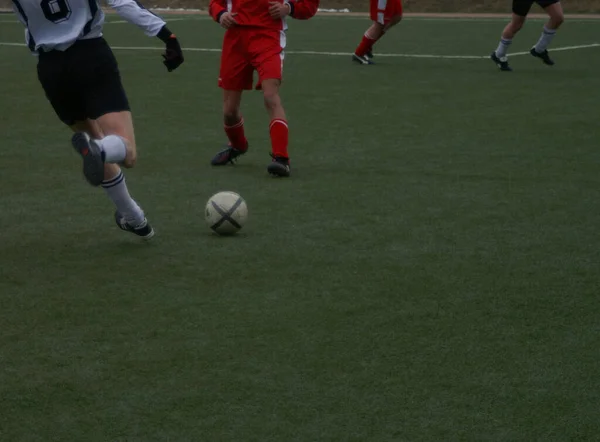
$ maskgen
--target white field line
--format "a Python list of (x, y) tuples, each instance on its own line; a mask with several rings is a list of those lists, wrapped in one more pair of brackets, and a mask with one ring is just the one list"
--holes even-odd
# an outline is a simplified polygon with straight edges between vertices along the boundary
[[(511, 18), (507, 15), (507, 17), (491, 17), (487, 16), (477, 17), (462, 17), (458, 16), (440, 17), (406, 16), (403, 21), (441, 22), (464, 22), (477, 23), (506, 22)], [(177, 17), (171, 18), (166, 15), (165, 20), (169, 22), (180, 21), (213, 20), (206, 13), (202, 13), (185, 15), (185, 17)], [(336, 15), (329, 15), (326, 13), (315, 17), (319, 19), (339, 19), (346, 20), (350, 19), (359, 20), (368, 20), (368, 15), (364, 13), (364, 16), (351, 14), (346, 15), (342, 14)], [(589, 17), (585, 18), (578, 16), (570, 19), (567, 15), (566, 20), (570, 23), (589, 23), (593, 22), (598, 23), (600, 18), (596, 17)], [(547, 21), (547, 17), (530, 16), (527, 21)], [(129, 22), (123, 20), (117, 20), (113, 21), (107, 20), (105, 24), (125, 24)], [(16, 18), (13, 20), (0, 20), (0, 23), (15, 24), (21, 24)], [(159, 15), (163, 11), (158, 10)]]
[[(486, 59), (490, 56), (474, 55), (445, 55), (423, 54), (378, 53), (376, 57), (405, 58), (428, 59), (454, 59), (465, 60)], [(285, 51), (288, 54), (326, 56), (352, 56), (351, 52), (303, 51)], [(122, 46), (111, 46), (114, 50), (137, 51), (160, 51), (165, 48), (157, 47), (133, 46), (128, 47)], [(600, 47), (600, 43), (590, 43), (592, 44), (558, 47), (551, 50), (552, 52), (577, 50), (591, 48)], [(222, 49), (212, 48), (182, 48), (187, 52), (209, 52), (220, 53)], [(0, 46), (17, 47), (25, 47), (25, 43), (20, 43), (0, 42)], [(529, 51), (511, 53), (509, 56), (521, 56), (528, 55)]]
[[(201, 19), (204, 17), (197, 17), (195, 18), (169, 18), (165, 20), (169, 22), (184, 21), (188, 21)], [(125, 20), (116, 20), (114, 21), (106, 21), (105, 24), (124, 24), (131, 23)], [(209, 17), (205, 17), (205, 19), (211, 18)]]

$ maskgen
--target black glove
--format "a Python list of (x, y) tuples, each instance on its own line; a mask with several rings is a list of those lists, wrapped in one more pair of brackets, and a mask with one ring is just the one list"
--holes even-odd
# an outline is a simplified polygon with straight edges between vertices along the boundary
[(169, 72), (170, 72), (178, 68), (184, 61), (184, 59), (181, 47), (177, 39), (173, 33), (171, 33), (165, 25), (158, 34), (158, 36), (166, 45), (166, 49), (164, 54), (162, 55), (164, 59), (163, 63), (167, 68)]

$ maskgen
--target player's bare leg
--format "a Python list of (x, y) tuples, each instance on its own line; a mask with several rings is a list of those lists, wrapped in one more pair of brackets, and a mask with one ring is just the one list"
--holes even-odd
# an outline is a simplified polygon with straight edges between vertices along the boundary
[(154, 231), (146, 219), (143, 211), (131, 197), (128, 190), (124, 176), (119, 165), (129, 168), (134, 167), (137, 157), (134, 131), (131, 113), (127, 111), (104, 114), (96, 120), (90, 120), (76, 123), (72, 130), (84, 129), (84, 131), (76, 133), (73, 138), (73, 145), (77, 149), (84, 159), (84, 164), (89, 156), (97, 156), (99, 151), (102, 167), (102, 179), (99, 183), (116, 206), (115, 220), (118, 226), (123, 230), (129, 231), (145, 239), (150, 239), (154, 235)]
[(501, 71), (512, 71), (508, 63), (507, 53), (513, 39), (522, 28), (526, 20), (526, 16), (521, 16), (513, 13), (510, 21), (503, 30), (500, 42), (496, 50), (492, 53), (491, 58)]
[(211, 165), (218, 166), (233, 163), (236, 158), (245, 153), (248, 149), (248, 142), (245, 135), (244, 128), (244, 121), (240, 111), (243, 90), (227, 90), (223, 89), (223, 105), (224, 129), (229, 141), (228, 147), (215, 155), (211, 161)]
[(271, 143), (273, 161), (268, 167), (268, 172), (275, 176), (284, 177), (288, 177), (290, 172), (288, 146), (289, 136), (288, 125), (285, 113), (279, 93), (281, 80), (277, 79), (266, 79), (262, 81), (262, 87), (265, 107), (270, 118), (270, 124), (269, 128)]
[(549, 16), (549, 19), (544, 26), (542, 33), (536, 45), (532, 48), (530, 52), (532, 56), (539, 58), (547, 65), (551, 66), (555, 64), (553, 60), (550, 57), (547, 49), (554, 38), (558, 30), (564, 21), (564, 13), (560, 2), (549, 5), (544, 9)]

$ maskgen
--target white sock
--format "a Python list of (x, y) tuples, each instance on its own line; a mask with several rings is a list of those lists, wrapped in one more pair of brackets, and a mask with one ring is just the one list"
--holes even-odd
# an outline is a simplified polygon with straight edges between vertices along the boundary
[(113, 179), (102, 181), (102, 186), (111, 200), (112, 200), (119, 212), (124, 216), (126, 221), (131, 225), (135, 227), (141, 225), (145, 218), (144, 212), (131, 197), (128, 191), (124, 175), (121, 170), (119, 172)]
[(543, 53), (547, 48), (553, 39), (556, 34), (557, 30), (553, 29), (549, 29), (545, 26), (544, 26), (542, 34), (535, 46), (535, 51), (539, 53)]
[(495, 53), (498, 58), (502, 58), (506, 57), (508, 50), (509, 47), (512, 43), (512, 39), (509, 39), (501, 38), (499, 45), (495, 52)]
[(127, 151), (126, 143), (124, 139), (116, 135), (109, 135), (104, 138), (96, 141), (101, 148), (105, 154), (105, 162), (110, 163), (119, 163), (125, 160)]

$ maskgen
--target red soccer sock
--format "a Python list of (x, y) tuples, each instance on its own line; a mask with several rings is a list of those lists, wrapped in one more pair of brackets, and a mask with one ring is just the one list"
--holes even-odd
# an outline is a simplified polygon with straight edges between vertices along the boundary
[(228, 138), (231, 146), (236, 149), (243, 151), (247, 150), (248, 146), (248, 142), (245, 136), (244, 129), (244, 121), (241, 117), (240, 120), (236, 125), (230, 126), (225, 125), (224, 128)]
[(361, 42), (355, 51), (355, 54), (362, 57), (366, 55), (369, 51), (371, 51), (374, 44), (376, 43), (377, 39), (372, 39), (365, 34), (362, 38)]
[(283, 119), (273, 119), (270, 124), (270, 135), (272, 147), (272, 154), (277, 157), (289, 158), (288, 149), (288, 134), (289, 134), (287, 121)]

